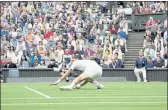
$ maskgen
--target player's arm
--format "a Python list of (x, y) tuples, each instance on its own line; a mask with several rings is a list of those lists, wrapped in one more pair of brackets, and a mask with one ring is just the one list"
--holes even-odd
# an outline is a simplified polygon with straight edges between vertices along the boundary
[(50, 84), (50, 86), (53, 85), (57, 85), (58, 84), (64, 79), (71, 74), (73, 70), (70, 68), (64, 73), (66, 74), (62, 74), (62, 76), (54, 83)]

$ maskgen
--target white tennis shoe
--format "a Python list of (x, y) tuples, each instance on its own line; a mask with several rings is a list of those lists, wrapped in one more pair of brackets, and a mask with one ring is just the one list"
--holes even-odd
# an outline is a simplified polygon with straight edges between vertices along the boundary
[(100, 83), (97, 87), (97, 89), (103, 89), (105, 87), (101, 84)]

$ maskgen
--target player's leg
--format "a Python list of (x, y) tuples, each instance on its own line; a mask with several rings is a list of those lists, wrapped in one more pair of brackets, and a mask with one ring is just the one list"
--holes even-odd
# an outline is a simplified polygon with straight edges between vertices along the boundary
[(83, 86), (87, 84), (89, 82), (86, 80), (84, 80), (82, 81), (76, 85), (75, 86), (74, 88), (79, 89)]
[(62, 90), (72, 90), (75, 85), (79, 83), (79, 82), (84, 80), (90, 78), (88, 73), (83, 72), (85, 73), (83, 73), (73, 80), (73, 81), (70, 85), (59, 88)]
[(89, 78), (89, 79), (84, 80), (80, 82), (80, 83), (75, 86), (75, 88), (79, 89), (81, 87), (85, 85), (89, 82), (95, 85), (97, 89), (103, 89), (104, 87), (104, 86), (95, 80)]
[(79, 89), (81, 87), (87, 84), (88, 82), (93, 83), (93, 80), (89, 78), (89, 79), (84, 80), (77, 84), (75, 88)]

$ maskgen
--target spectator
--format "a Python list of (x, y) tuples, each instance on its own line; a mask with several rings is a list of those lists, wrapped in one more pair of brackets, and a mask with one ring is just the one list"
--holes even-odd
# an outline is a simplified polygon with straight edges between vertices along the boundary
[(120, 5), (119, 9), (118, 7), (118, 12), (116, 12), (120, 15), (125, 12), (124, 11), (124, 10), (122, 5)]
[(90, 44), (92, 45), (94, 43), (96, 36), (95, 36), (92, 34), (91, 34), (87, 36), (87, 38)]
[[(121, 20), (119, 24), (120, 26), (119, 30), (118, 30), (120, 33), (119, 33), (124, 39), (127, 39), (127, 36), (128, 36), (128, 24), (124, 16), (121, 22)], [(126, 34), (126, 37), (125, 37), (125, 34)], [(122, 30), (124, 31), (122, 32)], [(124, 34), (123, 32), (125, 32)], [(121, 30), (121, 31), (120, 31)]]
[(57, 64), (61, 64), (62, 60), (62, 56), (64, 55), (59, 55), (58, 51), (55, 51), (55, 61), (59, 63)]
[(168, 58), (167, 46), (164, 51), (164, 56), (165, 68), (168, 68), (168, 63), (167, 65), (168, 62), (167, 60)]
[(52, 46), (49, 51), (50, 55), (49, 56), (50, 59), (54, 59), (55, 57), (55, 50)]
[(1, 39), (1, 49), (2, 47), (5, 51), (6, 50), (8, 45), (9, 45), (9, 41), (7, 41), (6, 36), (2, 36)]
[(31, 56), (31, 63), (32, 67), (34, 67), (38, 66), (38, 64), (41, 60), (42, 59), (41, 56), (38, 55), (37, 51), (36, 51), (32, 53)]
[(70, 36), (68, 40), (68, 44), (69, 44), (73, 46), (74, 50), (76, 50), (77, 46), (76, 48), (76, 44), (75, 37), (74, 36)]
[(59, 65), (58, 64), (55, 60), (56, 59), (51, 59), (50, 61), (50, 65), (49, 63), (48, 68), (58, 68)]
[(154, 49), (151, 48), (151, 45), (147, 45), (149, 46), (144, 50), (144, 57), (147, 58), (148, 56), (152, 56), (151, 57), (153, 61), (156, 57), (156, 51), (155, 53)]
[(17, 62), (17, 58), (15, 53), (15, 49), (13, 45), (10, 45), (9, 47), (9, 51), (8, 49), (7, 52), (5, 56), (8, 57), (10, 57), (12, 61), (12, 62), (16, 64)]
[(17, 68), (16, 64), (12, 62), (12, 58), (10, 57), (8, 57), (7, 65), (6, 63), (4, 67), (5, 68)]
[(84, 42), (83, 37), (82, 35), (79, 35), (79, 37), (76, 41), (76, 45), (80, 45), (80, 50), (83, 50), (84, 46)]
[(58, 52), (58, 56), (60, 56), (64, 55), (64, 51), (61, 45), (58, 45), (56, 51)]
[(113, 24), (112, 23), (112, 27), (111, 25), (109, 31), (113, 34), (117, 35), (118, 30), (116, 26)]
[(164, 42), (163, 44), (163, 38), (159, 35), (157, 35), (154, 42), (156, 50), (155, 48), (155, 50), (156, 52), (160, 51), (159, 52), (164, 50), (164, 45), (163, 47)]
[(39, 56), (44, 57), (44, 56), (46, 52), (46, 50), (42, 42), (40, 41), (38, 46), (37, 47), (37, 51)]
[(34, 35), (31, 29), (28, 29), (28, 33), (25, 35), (25, 39), (28, 44), (28, 47), (31, 47), (32, 44), (34, 39)]
[(136, 58), (134, 72), (136, 76), (137, 80), (138, 83), (139, 81), (140, 83), (141, 79), (139, 74), (142, 73), (144, 82), (147, 82), (146, 77), (146, 67), (147, 61), (143, 56), (143, 52), (141, 51), (139, 51), (139, 56), (140, 57)]
[(116, 68), (116, 60), (115, 56), (112, 56), (110, 60), (109, 68)]
[(123, 27), (120, 27), (118, 31), (118, 35), (122, 38), (126, 40), (127, 38), (126, 32), (123, 31)]
[(164, 38), (163, 36), (164, 44), (166, 47), (168, 43), (167, 31), (167, 29), (164, 33)]
[[(50, 54), (49, 51), (46, 51), (45, 55), (42, 59), (41, 61), (44, 61), (46, 66), (48, 66), (50, 63), (50, 56), (49, 58)], [(55, 55), (54, 53), (54, 57), (55, 59)]]
[(88, 59), (94, 55), (94, 51), (91, 49), (89, 44), (85, 46), (87, 47), (84, 49), (84, 56), (87, 60)]
[(155, 26), (156, 23), (153, 19), (153, 17), (150, 17), (146, 24), (146, 27), (150, 27)]
[(116, 64), (116, 68), (123, 68), (124, 64), (123, 66), (123, 61), (118, 58), (118, 53), (115, 53), (114, 55)]
[(124, 53), (122, 53), (122, 52), (116, 45), (113, 51), (113, 55), (116, 53), (118, 53), (118, 58), (123, 61), (124, 61)]
[(20, 67), (24, 68), (28, 68), (29, 67), (29, 63), (25, 55), (23, 55), (21, 56)]
[(106, 58), (102, 59), (101, 64), (102, 68), (109, 68), (109, 64), (108, 57), (104, 57)]
[(127, 6), (124, 10), (124, 13), (127, 15), (131, 15), (133, 11), (131, 7), (128, 5)]
[(161, 58), (159, 53), (157, 53), (157, 57), (154, 61), (153, 64), (154, 62), (154, 68), (164, 68), (164, 59)]
[(1, 68), (5, 68), (4, 67), (7, 63), (6, 58), (5, 58), (3, 53), (1, 53), (1, 60), (0, 58), (1, 61), (0, 62)]
[(117, 39), (115, 41), (115, 46), (116, 46), (123, 52), (121, 53), (125, 53), (125, 48), (126, 50), (125, 46), (126, 46), (124, 41), (126, 41), (119, 36), (121, 35), (117, 35)]
[[(73, 56), (74, 54), (74, 50), (73, 50), (71, 45), (69, 43), (67, 47), (68, 51), (67, 49), (68, 53), (69, 54)], [(64, 53), (65, 55), (65, 50)]]
[(116, 11), (115, 14), (113, 16), (113, 23), (114, 25), (118, 23), (119, 16)]
[(89, 58), (92, 60), (92, 59), (100, 65), (101, 64), (100, 60), (100, 56), (99, 58), (98, 54), (94, 54), (93, 57)]
[(78, 45), (77, 44), (77, 48), (75, 52), (74, 51), (74, 56), (79, 59), (83, 59), (84, 55), (84, 54), (83, 50), (80, 50), (80, 46)]
[(146, 39), (144, 39), (143, 46), (143, 48), (147, 48), (150, 44), (152, 48), (155, 49), (155, 45), (154, 44), (149, 36), (146, 36)]
[(47, 67), (44, 60), (40, 61), (40, 62), (36, 68), (47, 68)]
[(70, 55), (68, 49), (65, 49), (65, 54), (63, 56), (63, 61), (64, 61), (68, 64), (69, 64), (72, 58), (72, 57), (71, 53)]
[(147, 63), (146, 68), (153, 68), (154, 66), (152, 59), (149, 55), (147, 58)]

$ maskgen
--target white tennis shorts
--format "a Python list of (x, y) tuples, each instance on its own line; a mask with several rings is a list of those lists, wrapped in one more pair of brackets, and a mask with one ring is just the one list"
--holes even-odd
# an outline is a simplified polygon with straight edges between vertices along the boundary
[(93, 67), (91, 68), (86, 68), (84, 72), (85, 73), (87, 73), (91, 79), (100, 78), (102, 75), (102, 68), (100, 67), (94, 67), (96, 68)]

